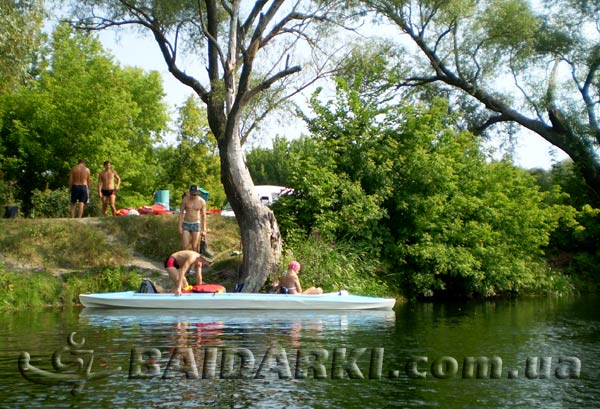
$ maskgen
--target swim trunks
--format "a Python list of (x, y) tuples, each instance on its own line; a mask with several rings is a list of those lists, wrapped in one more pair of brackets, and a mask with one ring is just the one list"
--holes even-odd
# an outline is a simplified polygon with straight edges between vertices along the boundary
[(179, 269), (180, 267), (177, 261), (174, 257), (170, 256), (165, 260), (164, 265), (164, 267), (167, 268), (174, 268)]
[(189, 222), (183, 221), (182, 224), (182, 228), (184, 231), (193, 232), (199, 232), (200, 230), (201, 223), (199, 222)]
[(281, 286), (280, 289), (280, 293), (283, 294), (289, 294), (290, 291), (294, 291), (296, 290), (295, 286), (293, 287), (288, 288), (288, 287)]
[(88, 190), (88, 189), (87, 185), (72, 185), (71, 190), (70, 203), (74, 204), (75, 202), (87, 203), (89, 199)]
[(102, 196), (107, 197), (109, 197), (115, 193), (115, 189), (101, 189)]

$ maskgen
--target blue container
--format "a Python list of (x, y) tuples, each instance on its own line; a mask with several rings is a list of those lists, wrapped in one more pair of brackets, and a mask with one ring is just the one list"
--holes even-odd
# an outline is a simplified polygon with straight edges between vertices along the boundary
[(170, 210), (169, 191), (170, 190), (158, 190), (155, 195), (155, 203), (153, 204), (158, 204), (163, 206), (166, 210)]
[(209, 192), (206, 190), (202, 188), (199, 188), (199, 193), (202, 198), (207, 202), (208, 202), (209, 198)]

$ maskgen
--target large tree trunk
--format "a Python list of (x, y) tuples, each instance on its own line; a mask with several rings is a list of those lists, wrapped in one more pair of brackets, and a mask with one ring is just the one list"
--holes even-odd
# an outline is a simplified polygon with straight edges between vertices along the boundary
[(243, 154), (240, 142), (234, 130), (233, 134), (219, 139), (219, 144), (221, 163), (221, 177), (224, 188), (235, 215), (240, 228), (243, 252), (243, 262), (238, 284), (243, 284), (242, 292), (255, 292), (260, 289), (269, 275), (278, 271), (282, 246), (278, 225), (272, 211), (267, 207), (261, 204), (255, 193), (253, 182), (244, 161)]

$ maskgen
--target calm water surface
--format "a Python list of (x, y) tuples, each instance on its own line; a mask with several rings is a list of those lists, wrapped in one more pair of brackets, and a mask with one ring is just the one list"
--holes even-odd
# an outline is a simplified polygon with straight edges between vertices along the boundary
[[(117, 408), (205, 407), (224, 408), (395, 408), (418, 407), (461, 408), (596, 408), (600, 406), (600, 299), (587, 297), (574, 299), (549, 298), (475, 303), (402, 305), (390, 312), (267, 312), (251, 311), (223, 312), (107, 310), (83, 309), (0, 313), (0, 408)], [(489, 357), (495, 364), (487, 373), (465, 372), (465, 357)], [(19, 357), (28, 352), (31, 366), (47, 371), (50, 377), (35, 377), (30, 369), (24, 373), (41, 384), (26, 379), (19, 370)]]

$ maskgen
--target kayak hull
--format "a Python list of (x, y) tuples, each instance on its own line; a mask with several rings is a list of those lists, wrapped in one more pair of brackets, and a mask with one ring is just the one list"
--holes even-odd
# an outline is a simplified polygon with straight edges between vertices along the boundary
[(391, 310), (395, 303), (395, 299), (352, 295), (344, 291), (317, 295), (296, 295), (249, 293), (187, 293), (179, 296), (167, 293), (139, 293), (132, 291), (122, 292), (87, 294), (80, 294), (80, 301), (87, 308), (127, 308), (170, 309), (221, 310), (358, 310)]

